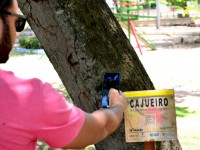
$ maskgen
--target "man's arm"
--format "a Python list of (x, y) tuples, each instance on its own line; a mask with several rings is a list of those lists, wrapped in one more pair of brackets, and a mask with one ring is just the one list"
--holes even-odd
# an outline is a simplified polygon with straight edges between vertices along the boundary
[(85, 121), (82, 128), (79, 133), (78, 135), (73, 142), (66, 146), (64, 147), (67, 148), (72, 148), (70, 149), (76, 148), (76, 149), (85, 147), (89, 145), (94, 144), (102, 140), (115, 131), (119, 126), (123, 118), (123, 113), (126, 106), (126, 101), (124, 96), (121, 91), (120, 93), (116, 90), (115, 89), (111, 89), (109, 93), (110, 104), (110, 108), (108, 109), (104, 109), (98, 110), (90, 114), (86, 113), (85, 114)]

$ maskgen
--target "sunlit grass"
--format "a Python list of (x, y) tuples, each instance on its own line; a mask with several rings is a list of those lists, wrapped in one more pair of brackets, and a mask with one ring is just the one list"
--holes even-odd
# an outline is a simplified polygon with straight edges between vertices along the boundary
[(192, 114), (195, 114), (197, 112), (194, 110), (190, 110), (189, 107), (176, 107), (176, 116), (179, 117), (185, 117)]

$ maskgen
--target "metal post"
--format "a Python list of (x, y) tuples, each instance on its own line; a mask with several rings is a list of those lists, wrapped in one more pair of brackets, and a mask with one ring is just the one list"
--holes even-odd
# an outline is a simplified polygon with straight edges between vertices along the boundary
[(131, 35), (130, 30), (129, 20), (130, 22), (129, 13), (130, 13), (129, 10), (129, 1), (127, 1), (127, 16), (128, 16), (127, 20), (128, 32), (128, 37), (130, 42), (131, 40), (131, 36), (130, 33)]
[(156, 26), (158, 30), (160, 27), (160, 0), (156, 0), (156, 7), (157, 13)]

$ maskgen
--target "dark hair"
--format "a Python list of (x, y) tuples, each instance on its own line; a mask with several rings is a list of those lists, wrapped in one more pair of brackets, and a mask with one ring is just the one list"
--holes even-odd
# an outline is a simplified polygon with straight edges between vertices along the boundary
[[(12, 6), (13, 2), (13, 0), (1, 0), (0, 3), (0, 10), (5, 10)], [(0, 13), (0, 18), (1, 16), (4, 22), (5, 20), (5, 15), (4, 15)]]
[(6, 9), (12, 6), (13, 2), (13, 0), (1, 0), (0, 3), (0, 8), (5, 10)]

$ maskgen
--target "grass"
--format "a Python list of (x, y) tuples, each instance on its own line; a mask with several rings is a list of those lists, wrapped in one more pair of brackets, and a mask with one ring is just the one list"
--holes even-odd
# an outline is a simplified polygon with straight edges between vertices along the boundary
[(186, 117), (189, 115), (194, 114), (197, 112), (194, 110), (190, 110), (189, 107), (176, 107), (176, 116), (181, 118)]

